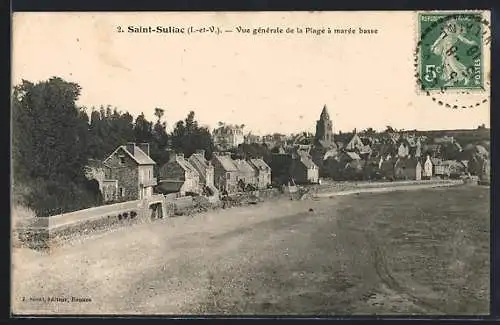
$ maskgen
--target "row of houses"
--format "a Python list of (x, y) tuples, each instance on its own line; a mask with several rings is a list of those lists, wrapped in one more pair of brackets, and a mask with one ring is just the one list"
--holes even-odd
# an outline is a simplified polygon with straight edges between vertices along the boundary
[[(323, 173), (328, 174), (328, 178), (335, 180), (387, 179), (388, 180), (415, 180), (430, 179), (434, 177), (444, 178), (455, 177), (468, 172), (468, 161), (452, 161), (454, 160), (443, 161), (438, 158), (433, 158), (428, 155), (424, 158), (407, 156), (403, 157), (396, 156), (394, 157), (389, 156), (375, 160), (363, 160), (358, 153), (346, 151), (336, 156), (329, 157), (322, 165)], [(279, 183), (284, 183), (291, 181), (297, 184), (313, 184), (319, 182), (321, 169), (306, 152), (302, 152), (297, 154), (278, 153), (273, 155), (271, 164), (275, 181)]]
[(160, 167), (158, 181), (154, 176), (153, 170), (156, 163), (149, 155), (149, 144), (143, 144), (127, 143), (126, 145), (120, 146), (103, 161), (90, 160), (86, 170), (86, 177), (97, 182), (105, 202), (136, 200), (152, 196), (155, 193), (170, 194), (174, 193), (178, 196), (193, 194), (217, 197), (220, 192), (233, 193), (250, 188), (255, 189), (267, 188), (271, 183), (271, 168), (261, 159), (238, 160), (232, 159), (228, 152), (215, 153), (211, 160), (206, 160), (204, 150), (199, 150), (187, 158), (182, 154), (170, 152), (168, 161)]
[(171, 153), (169, 161), (159, 168), (159, 178), (158, 191), (164, 194), (177, 193), (184, 195), (191, 193), (210, 196), (220, 192), (234, 193), (249, 188), (260, 189), (267, 188), (271, 183), (271, 168), (261, 159), (232, 159), (230, 152), (215, 152), (211, 160), (205, 159), (205, 151), (199, 150), (188, 158), (181, 154)]

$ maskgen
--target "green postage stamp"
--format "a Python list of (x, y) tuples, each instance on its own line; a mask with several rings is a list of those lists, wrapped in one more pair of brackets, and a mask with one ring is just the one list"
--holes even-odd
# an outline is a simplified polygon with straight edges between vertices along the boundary
[(419, 62), (418, 69), (419, 87), (425, 91), (433, 90), (456, 89), (465, 90), (484, 89), (483, 62), (483, 40), (485, 25), (481, 13), (418, 13), (418, 44), (417, 53)]

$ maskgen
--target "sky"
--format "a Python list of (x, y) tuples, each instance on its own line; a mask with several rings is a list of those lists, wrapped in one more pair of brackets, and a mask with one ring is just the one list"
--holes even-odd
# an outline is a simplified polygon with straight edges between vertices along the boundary
[[(144, 13), (14, 13), (13, 28), (12, 82), (17, 85), (23, 78), (34, 82), (56, 76), (80, 85), (83, 89), (78, 103), (86, 107), (110, 105), (136, 116), (142, 112), (152, 121), (155, 107), (164, 108), (168, 128), (194, 110), (199, 123), (214, 128), (219, 121), (246, 125), (245, 129), (255, 134), (313, 132), (321, 110), (325, 104), (333, 121), (335, 132), (369, 128), (383, 130), (388, 125), (400, 129), (441, 129), (474, 128), (483, 123), (489, 128), (490, 102), (472, 108), (456, 110), (439, 105), (417, 90), (414, 65), (418, 26), (415, 12), (329, 12), (183, 13)], [(233, 33), (213, 34), (127, 33), (128, 26), (199, 27), (215, 26)], [(437, 97), (450, 104), (474, 104), (490, 97), (487, 92), (475, 94), (449, 93)], [(235, 30), (239, 26), (251, 29), (262, 27), (293, 29), (295, 34), (241, 34)], [(357, 34), (332, 34), (296, 33), (296, 28), (353, 28)], [(485, 70), (489, 72), (489, 51), (484, 51)], [(360, 34), (359, 29), (377, 29), (377, 34)], [(123, 33), (117, 31), (118, 26), (122, 27)]]

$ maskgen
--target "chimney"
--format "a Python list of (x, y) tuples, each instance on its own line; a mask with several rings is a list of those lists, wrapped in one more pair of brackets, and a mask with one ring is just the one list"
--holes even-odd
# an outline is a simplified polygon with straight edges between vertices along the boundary
[(142, 143), (137, 145), (141, 150), (149, 156), (150, 154), (149, 147), (149, 143)]
[(176, 156), (179, 157), (184, 158), (184, 153), (176, 153)]
[(126, 145), (126, 150), (132, 154), (134, 157), (135, 153), (135, 143), (131, 142), (128, 142)]
[(203, 155), (201, 156), (205, 157), (205, 150), (201, 149), (197, 149), (196, 152), (198, 154)]

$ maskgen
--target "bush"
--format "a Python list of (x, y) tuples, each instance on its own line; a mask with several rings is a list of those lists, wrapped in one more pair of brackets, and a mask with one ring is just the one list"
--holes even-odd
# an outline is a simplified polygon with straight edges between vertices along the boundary
[(30, 192), (27, 196), (26, 201), (28, 206), (33, 209), (37, 216), (45, 217), (87, 208), (99, 205), (102, 201), (102, 196), (86, 182), (78, 183), (71, 180), (67, 181), (63, 180), (51, 180), (37, 179), (34, 182)]
[(15, 204), (17, 205), (13, 205), (11, 217), (12, 225), (12, 243), (13, 247), (18, 247), (21, 245), (20, 232), (18, 232), (24, 228), (27, 228), (35, 219), (35, 215), (34, 211), (24, 206)]

